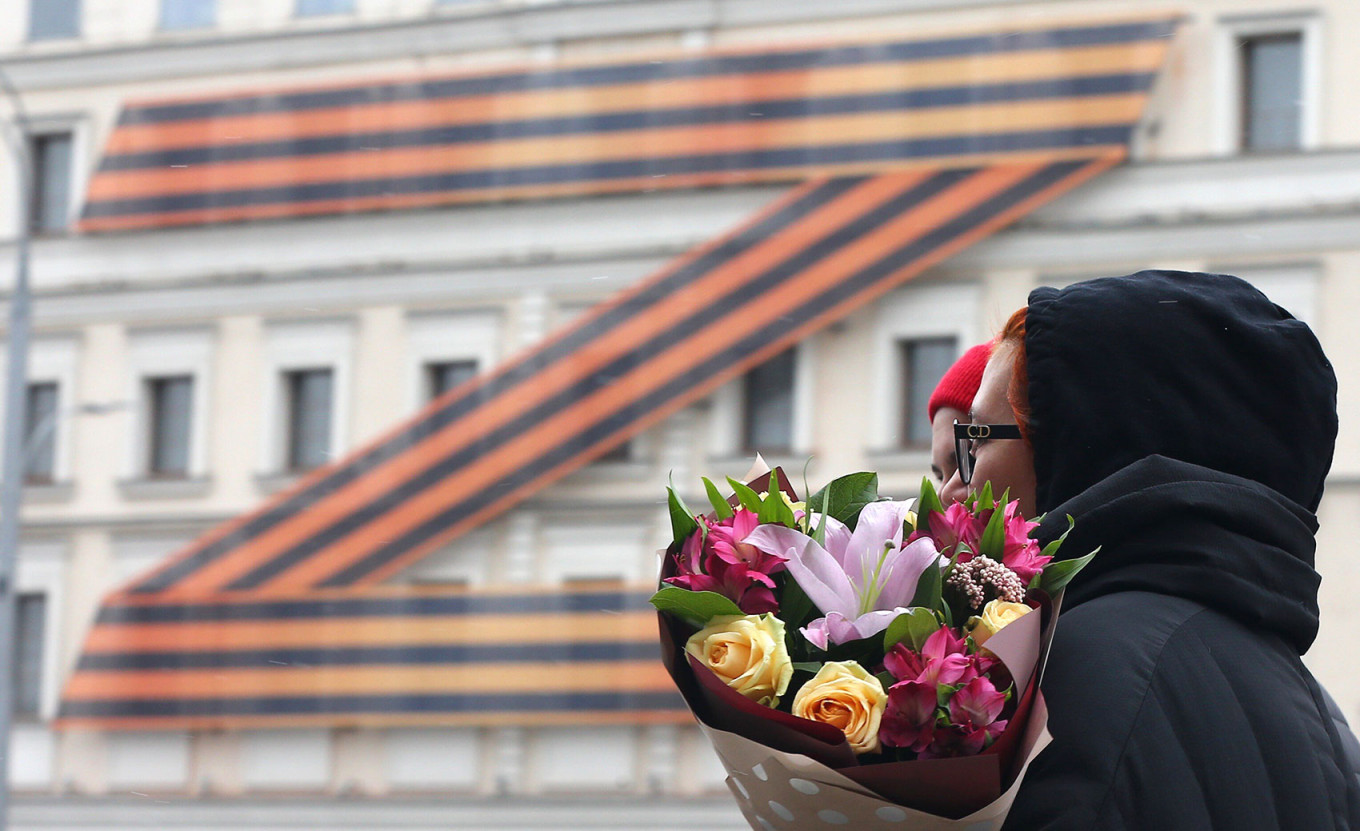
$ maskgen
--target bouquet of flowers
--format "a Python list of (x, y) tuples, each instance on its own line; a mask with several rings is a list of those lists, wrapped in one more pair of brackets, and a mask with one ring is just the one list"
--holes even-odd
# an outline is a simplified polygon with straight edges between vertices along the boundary
[(730, 498), (704, 478), (711, 514), (695, 514), (668, 488), (674, 541), (663, 554), (662, 586), (651, 600), (660, 613), (663, 653), (668, 669), (729, 773), (728, 783), (753, 828), (790, 827), (789, 823), (896, 825), (911, 819), (913, 828), (1000, 828), (1027, 760), (1046, 742), (1046, 713), (1037, 683), (1064, 585), (1095, 555), (1056, 561), (1061, 538), (1042, 549), (1028, 535), (1033, 526), (1004, 495), (995, 500), (988, 484), (965, 502), (944, 507), (927, 479), (914, 502), (879, 497), (876, 473), (844, 475), (801, 502), (780, 468), (743, 483), (729, 478)]

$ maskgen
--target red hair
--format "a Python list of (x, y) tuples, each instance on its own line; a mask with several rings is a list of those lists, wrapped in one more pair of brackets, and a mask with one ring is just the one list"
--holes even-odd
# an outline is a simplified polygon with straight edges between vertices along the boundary
[(1030, 444), (1030, 423), (1031, 413), (1028, 395), (1028, 382), (1025, 341), (1027, 313), (1027, 307), (1022, 307), (1011, 315), (995, 340), (992, 351), (993, 355), (1004, 346), (1012, 349), (1012, 371), (1007, 393), (1007, 397), (1025, 442)]

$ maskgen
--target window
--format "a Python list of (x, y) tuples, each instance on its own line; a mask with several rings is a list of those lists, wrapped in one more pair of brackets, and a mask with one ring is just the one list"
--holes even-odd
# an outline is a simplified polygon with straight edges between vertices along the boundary
[(297, 0), (296, 11), (296, 17), (304, 17), (352, 13), (355, 9), (354, 0)]
[(193, 384), (192, 375), (149, 379), (147, 383), (148, 413), (148, 429), (147, 446), (149, 453), (147, 468), (149, 474), (156, 477), (184, 477), (189, 474)]
[(307, 470), (326, 464), (330, 460), (332, 416), (333, 371), (329, 369), (307, 369), (284, 372), (285, 393), (287, 404), (287, 441), (285, 461), (289, 471)]
[(428, 394), (427, 399), (432, 400), (439, 397), (450, 390), (474, 377), (477, 373), (477, 362), (473, 360), (446, 361), (432, 362), (426, 364), (426, 377)]
[(46, 595), (39, 593), (24, 593), (17, 596), (14, 666), (11, 670), (11, 680), (14, 693), (14, 713), (17, 718), (37, 719), (41, 708), (43, 661), (43, 648), (45, 633)]
[(73, 139), (71, 132), (57, 132), (32, 136), (30, 147), (33, 169), (33, 179), (30, 206), (30, 228), (37, 233), (59, 232), (67, 227), (71, 201), (71, 182)]
[(898, 345), (901, 379), (901, 423), (899, 433), (899, 443), (902, 447), (917, 448), (929, 448), (931, 443), (931, 424), (928, 418), (928, 401), (936, 386), (958, 356), (958, 341), (952, 337), (935, 337), (931, 338), (899, 340)]
[(52, 382), (29, 383), (26, 391), (24, 442), (24, 479), (28, 484), (51, 484), (55, 479), (56, 432), (58, 413), (58, 385)]
[(161, 0), (160, 26), (161, 30), (185, 30), (211, 27), (215, 24), (216, 8), (216, 0)]
[(33, 41), (79, 37), (80, 32), (81, 0), (29, 0), (29, 39)]
[(1242, 149), (1252, 151), (1274, 151), (1296, 149), (1302, 145), (1303, 73), (1303, 35), (1298, 32), (1255, 35), (1240, 38), (1238, 44), (1241, 57), (1241, 119), (1240, 132)]
[(790, 349), (748, 372), (743, 381), (742, 442), (745, 451), (789, 452), (793, 445), (793, 420), (795, 365), (795, 351)]

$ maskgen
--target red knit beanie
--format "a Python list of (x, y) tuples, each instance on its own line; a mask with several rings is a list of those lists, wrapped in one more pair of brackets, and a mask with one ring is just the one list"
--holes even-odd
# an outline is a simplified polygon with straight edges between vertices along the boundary
[(938, 410), (943, 407), (951, 407), (967, 413), (979, 388), (983, 372), (991, 351), (992, 343), (984, 343), (975, 346), (966, 351), (943, 376), (930, 398), (928, 404), (929, 418), (932, 422)]

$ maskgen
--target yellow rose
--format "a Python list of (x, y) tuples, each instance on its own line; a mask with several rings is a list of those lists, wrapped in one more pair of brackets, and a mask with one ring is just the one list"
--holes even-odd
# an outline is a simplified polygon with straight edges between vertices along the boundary
[(792, 715), (836, 726), (844, 733), (853, 751), (857, 753), (870, 753), (879, 751), (879, 728), (888, 697), (878, 679), (854, 661), (826, 662), (814, 677), (797, 692), (792, 707)]
[(785, 645), (785, 628), (783, 622), (770, 613), (758, 616), (732, 615), (713, 617), (705, 628), (691, 636), (686, 645), (685, 650), (707, 666), (729, 686), (742, 695), (766, 706), (778, 707), (779, 697), (786, 691), (792, 676), (793, 667)]
[(1031, 608), (1025, 604), (1003, 601), (998, 599), (990, 601), (983, 609), (981, 616), (971, 618), (969, 622), (971, 634), (975, 643), (980, 646), (988, 639), (1010, 623), (1030, 612)]

